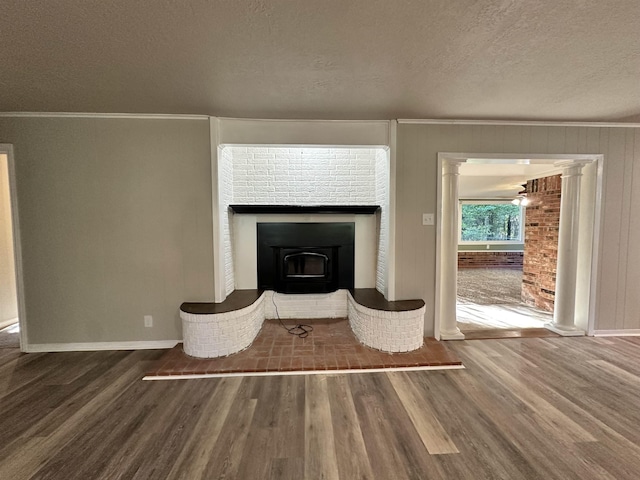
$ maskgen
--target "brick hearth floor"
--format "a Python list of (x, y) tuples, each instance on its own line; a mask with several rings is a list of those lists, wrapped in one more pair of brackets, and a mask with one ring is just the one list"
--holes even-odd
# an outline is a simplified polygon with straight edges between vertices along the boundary
[[(416, 351), (405, 353), (387, 353), (372, 349), (360, 344), (350, 329), (347, 319), (314, 319), (299, 322), (313, 326), (313, 331), (305, 339), (290, 334), (275, 320), (266, 320), (261, 331), (253, 344), (247, 350), (225, 357), (210, 359), (201, 359), (190, 357), (183, 352), (181, 343), (163, 355), (149, 372), (148, 377), (192, 375), (206, 374), (309, 371), (336, 370), (358, 370), (390, 368), (460, 366), (461, 360), (440, 342), (427, 338), (424, 345)], [(288, 320), (284, 322), (289, 328), (300, 321)]]

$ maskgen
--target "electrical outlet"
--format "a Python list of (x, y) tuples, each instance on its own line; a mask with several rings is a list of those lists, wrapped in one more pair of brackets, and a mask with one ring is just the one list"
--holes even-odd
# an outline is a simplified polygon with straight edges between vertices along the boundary
[(422, 225), (430, 226), (434, 225), (434, 223), (435, 217), (433, 213), (423, 213), (422, 216)]
[(144, 318), (144, 326), (148, 328), (154, 327), (153, 326), (153, 317), (150, 315), (145, 315)]

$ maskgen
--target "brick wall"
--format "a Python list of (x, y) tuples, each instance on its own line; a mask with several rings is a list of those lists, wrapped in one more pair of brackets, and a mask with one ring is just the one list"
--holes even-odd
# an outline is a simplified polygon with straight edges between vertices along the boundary
[(233, 161), (233, 198), (235, 203), (246, 204), (347, 205), (374, 204), (376, 200), (376, 150), (363, 148), (346, 149), (312, 148), (236, 147), (230, 147)]
[(523, 265), (523, 252), (507, 252), (475, 251), (458, 252), (458, 268), (515, 268), (520, 269)]
[(219, 183), (229, 187), (220, 189), (219, 202), (219, 210), (220, 222), (222, 226), (222, 232), (224, 252), (225, 276), (225, 287), (226, 295), (231, 294), (235, 288), (235, 275), (234, 260), (232, 252), (232, 229), (231, 220), (229, 214), (228, 206), (233, 203), (233, 192), (232, 188), (233, 174), (233, 166), (231, 153), (229, 149), (223, 149), (218, 159), (219, 165), (218, 173), (219, 177)]
[(385, 294), (387, 286), (386, 283), (387, 279), (386, 275), (388, 251), (389, 210), (389, 186), (390, 182), (389, 175), (389, 167), (388, 152), (379, 148), (376, 152), (375, 163), (375, 192), (376, 204), (381, 206), (378, 240), (377, 270), (376, 279), (376, 287), (381, 293)]
[(560, 214), (561, 186), (561, 175), (532, 180), (527, 183), (527, 196), (531, 203), (526, 207), (525, 224), (525, 243), (523, 267), (522, 301), (543, 310), (552, 312), (554, 306), (558, 237)]

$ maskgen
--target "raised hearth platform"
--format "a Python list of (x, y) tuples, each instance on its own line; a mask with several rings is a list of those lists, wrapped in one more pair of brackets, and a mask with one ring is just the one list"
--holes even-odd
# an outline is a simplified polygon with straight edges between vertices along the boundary
[(165, 353), (149, 370), (144, 380), (179, 379), (233, 375), (284, 375), (288, 374), (374, 372), (384, 369), (401, 370), (421, 370), (463, 368), (460, 358), (443, 343), (431, 338), (426, 338), (421, 348), (409, 353), (390, 353), (373, 350), (361, 344), (351, 330), (347, 319), (317, 319), (313, 321), (314, 330), (310, 336), (303, 338), (288, 334), (276, 320), (266, 320), (261, 331), (251, 347), (237, 354), (225, 357), (205, 359), (191, 357), (185, 354), (180, 344)]
[(350, 325), (357, 338), (365, 345), (375, 349), (387, 352), (407, 352), (415, 350), (422, 346), (424, 333), (424, 324), (425, 304), (423, 300), (411, 300), (396, 302), (388, 302), (381, 293), (374, 289), (355, 289), (349, 292), (348, 303), (348, 316)]
[[(301, 319), (348, 316), (351, 329), (361, 343), (372, 348), (387, 352), (407, 352), (420, 348), (423, 343), (423, 328), (425, 305), (421, 299), (396, 302), (387, 302), (381, 294), (374, 289), (354, 289), (350, 291), (340, 290), (328, 294), (296, 295), (278, 295), (278, 297), (287, 299), (289, 304), (294, 303), (299, 305), (293, 317)], [(183, 324), (184, 352), (189, 355), (200, 358), (212, 358), (226, 356), (242, 351), (251, 345), (262, 327), (265, 317), (293, 318), (284, 311), (280, 313), (275, 307), (274, 293), (257, 290), (236, 290), (223, 303), (182, 303), (180, 313)], [(336, 302), (345, 303), (343, 308), (336, 308)]]
[(256, 302), (262, 294), (264, 290), (256, 289), (249, 289), (245, 290), (236, 290), (229, 295), (224, 302), (219, 303), (207, 302), (198, 303), (190, 302), (183, 303), (180, 307), (181, 312), (197, 315), (207, 315), (225, 313), (239, 310), (248, 307)]

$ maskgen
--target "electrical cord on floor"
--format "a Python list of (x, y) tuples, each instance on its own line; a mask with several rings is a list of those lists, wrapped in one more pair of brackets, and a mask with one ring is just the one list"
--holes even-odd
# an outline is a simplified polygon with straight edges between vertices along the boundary
[(283, 328), (290, 334), (298, 336), (300, 338), (306, 338), (313, 331), (313, 327), (309, 325), (299, 324), (292, 327), (287, 327), (281, 319), (279, 314), (277, 305), (275, 301), (276, 292), (274, 292), (272, 296), (272, 302), (275, 308), (276, 315), (278, 320)]

